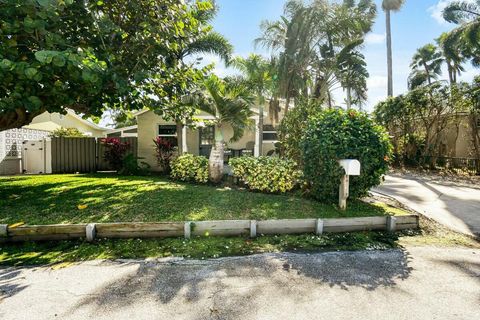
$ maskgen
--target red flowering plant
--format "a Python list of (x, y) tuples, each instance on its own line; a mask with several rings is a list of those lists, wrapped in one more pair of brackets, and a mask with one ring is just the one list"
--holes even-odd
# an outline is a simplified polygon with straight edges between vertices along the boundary
[(168, 174), (171, 169), (170, 163), (173, 158), (176, 148), (172, 141), (168, 139), (160, 137), (153, 140), (155, 144), (155, 151), (158, 165), (159, 165), (164, 173)]
[(103, 138), (102, 142), (106, 148), (104, 155), (104, 160), (108, 162), (113, 169), (118, 171), (123, 168), (123, 161), (126, 154), (130, 147), (130, 144), (127, 142), (123, 142), (118, 138)]

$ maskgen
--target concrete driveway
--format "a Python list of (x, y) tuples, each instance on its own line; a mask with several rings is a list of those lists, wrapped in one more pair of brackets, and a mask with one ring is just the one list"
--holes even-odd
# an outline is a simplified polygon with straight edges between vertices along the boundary
[(476, 319), (480, 313), (480, 250), (453, 248), (413, 247), (404, 250), (344, 252), (306, 254), (266, 254), (201, 261), (164, 260), (160, 261), (88, 262), (57, 270), (46, 267), (24, 268), (0, 268), (0, 320), (21, 319), (189, 319), (405, 319)]
[(387, 175), (385, 182), (379, 187), (372, 190), (391, 196), (402, 203), (416, 211), (456, 231), (470, 235), (480, 235), (480, 191), (479, 186), (473, 186), (460, 185), (454, 182), (449, 182), (435, 181), (424, 178), (400, 175)]

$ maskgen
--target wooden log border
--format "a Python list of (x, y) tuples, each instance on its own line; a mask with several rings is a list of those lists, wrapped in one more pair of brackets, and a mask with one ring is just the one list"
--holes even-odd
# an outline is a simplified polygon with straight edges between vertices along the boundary
[(0, 226), (0, 242), (38, 241), (49, 240), (86, 239), (93, 242), (96, 238), (150, 238), (183, 237), (188, 239), (192, 236), (246, 236), (255, 237), (259, 235), (286, 234), (301, 234), (310, 233), (317, 234), (362, 231), (384, 231), (393, 232), (408, 229), (419, 229), (419, 216), (415, 215), (388, 217), (390, 216), (375, 217), (338, 218), (320, 219), (291, 219), (269, 220), (233, 220), (173, 222), (142, 223), (138, 222), (104, 223), (76, 224), (36, 225), (25, 225), (10, 227), (4, 224)]

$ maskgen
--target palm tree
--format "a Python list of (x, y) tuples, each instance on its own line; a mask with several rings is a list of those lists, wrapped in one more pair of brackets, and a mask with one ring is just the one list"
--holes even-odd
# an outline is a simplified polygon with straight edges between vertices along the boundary
[(346, 91), (346, 95), (347, 109), (351, 109), (352, 103), (358, 104), (360, 107), (367, 99), (367, 79), (369, 75), (364, 55), (357, 49), (363, 44), (363, 40), (353, 41), (342, 49), (337, 56), (337, 76), (342, 86)]
[(258, 126), (256, 129), (257, 139), (255, 154), (260, 155), (262, 154), (262, 147), (263, 143), (262, 139), (262, 135), (264, 119), (264, 107), (266, 103), (266, 96), (272, 96), (272, 80), (271, 67), (269, 62), (261, 56), (256, 54), (252, 54), (247, 58), (238, 57), (230, 62), (230, 65), (242, 72), (245, 78), (246, 85), (250, 88), (255, 95), (256, 100), (256, 104), (258, 108), (259, 116)]
[[(175, 57), (171, 57), (171, 59), (184, 61), (186, 59), (193, 56), (207, 54), (207, 53), (216, 55), (222, 59), (226, 63), (228, 63), (232, 56), (233, 52), (233, 47), (229, 41), (221, 34), (212, 30), (201, 37), (190, 43), (185, 47), (179, 49), (177, 52)], [(208, 11), (195, 11), (193, 13), (200, 23), (200, 24), (204, 26), (209, 24), (215, 16), (217, 12), (217, 6), (213, 9)], [(182, 132), (184, 119), (176, 119), (177, 135), (177, 141), (178, 149), (180, 154), (187, 151), (183, 149), (182, 142)]]
[(443, 11), (443, 16), (446, 21), (460, 25), (460, 26), (448, 33), (444, 40), (446, 48), (451, 48), (462, 53), (464, 57), (471, 58), (474, 66), (480, 67), (480, 0), (465, 0), (461, 1), (455, 1), (449, 4)]
[(386, 32), (387, 52), (388, 86), (387, 92), (389, 96), (393, 96), (393, 70), (392, 47), (391, 24), (391, 11), (399, 11), (404, 4), (405, 0), (382, 0), (382, 8), (385, 12), (386, 16)]
[(449, 78), (450, 85), (457, 83), (457, 78), (461, 73), (465, 71), (462, 65), (465, 61), (465, 57), (461, 53), (459, 49), (454, 46), (453, 47), (451, 42), (447, 41), (448, 37), (448, 33), (444, 33), (436, 40), (437, 44), (440, 49), (445, 61), (447, 65), (447, 69)]
[(441, 69), (443, 61), (442, 53), (438, 49), (435, 45), (431, 44), (427, 44), (417, 50), (412, 59), (410, 67), (412, 68), (412, 72), (410, 76), (411, 79), (416, 78), (417, 82), (422, 73), (423, 77), (430, 86), (432, 84), (432, 80), (436, 80), (441, 73)]
[(224, 158), (225, 130), (228, 125), (233, 129), (233, 135), (230, 141), (238, 141), (242, 136), (246, 128), (250, 126), (252, 122), (250, 118), (253, 114), (250, 108), (254, 105), (254, 98), (250, 91), (243, 82), (237, 81), (235, 79), (228, 81), (222, 80), (213, 74), (204, 81), (204, 92), (186, 98), (185, 103), (190, 105), (215, 117), (211, 122), (215, 127), (215, 143), (210, 154), (209, 161), (209, 176), (211, 181), (215, 183), (220, 182), (223, 176)]

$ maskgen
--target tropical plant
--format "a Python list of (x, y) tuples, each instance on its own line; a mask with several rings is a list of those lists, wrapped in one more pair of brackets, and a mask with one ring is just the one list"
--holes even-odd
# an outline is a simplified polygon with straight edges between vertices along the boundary
[(209, 171), (208, 158), (201, 156), (197, 156), (190, 154), (184, 154), (172, 160), (171, 165), (171, 179), (178, 180), (188, 182), (203, 183), (207, 183), (209, 180)]
[(230, 141), (236, 141), (242, 137), (245, 129), (252, 125), (251, 117), (253, 114), (251, 108), (254, 104), (255, 97), (245, 84), (234, 79), (227, 81), (221, 79), (214, 75), (210, 75), (203, 83), (205, 90), (194, 95), (189, 96), (185, 98), (185, 104), (190, 105), (213, 116), (213, 120), (209, 122), (215, 126), (215, 143), (212, 149), (209, 159), (209, 172), (210, 180), (215, 183), (220, 182), (223, 176), (224, 158), (225, 130), (228, 128), (232, 128), (233, 134)]
[[(347, 92), (349, 104), (354, 100), (362, 100), (365, 96), (365, 70), (355, 69), (358, 61), (362, 60), (359, 68), (364, 68), (364, 58), (357, 50), (366, 34), (370, 31), (376, 14), (375, 4), (371, 0), (351, 1), (344, 1), (340, 3), (334, 3), (324, 0), (309, 2), (291, 0), (286, 3), (283, 16), (277, 21), (265, 21), (261, 24), (262, 36), (256, 39), (256, 43), (270, 49), (276, 57), (276, 61), (278, 80), (278, 95), (286, 100), (285, 113), (288, 113), (290, 101), (309, 97), (326, 103), (330, 107), (334, 106), (331, 92), (340, 84)], [(355, 76), (360, 77), (359, 81), (347, 81), (347, 73), (355, 73)], [(354, 60), (358, 60), (354, 64), (347, 63)], [(355, 99), (349, 95), (353, 91)], [(345, 57), (348, 52), (350, 58)]]
[(452, 85), (457, 83), (458, 77), (461, 73), (465, 71), (464, 67), (462, 65), (466, 60), (461, 51), (456, 48), (449, 47), (453, 44), (447, 41), (448, 37), (448, 33), (444, 33), (436, 40), (438, 46), (441, 51), (444, 60), (447, 66), (447, 70), (450, 84)]
[[(203, 59), (202, 55), (209, 54), (215, 55), (221, 58), (224, 63), (228, 63), (231, 59), (233, 52), (233, 45), (221, 34), (212, 30), (210, 30), (193, 41), (185, 43), (171, 58), (173, 60), (179, 60), (183, 63), (189, 58), (197, 57), (197, 61)], [(218, 9), (215, 5), (212, 10), (198, 10), (193, 12), (193, 14), (198, 21), (203, 25), (208, 25), (212, 21), (216, 14)], [(183, 146), (182, 142), (183, 136), (182, 128), (188, 123), (181, 113), (179, 117), (175, 117), (177, 132), (177, 145), (179, 149), (179, 154), (183, 154), (187, 150), (182, 150)]]
[(445, 38), (445, 47), (450, 49), (451, 52), (461, 52), (464, 57), (471, 59), (473, 64), (476, 66), (480, 66), (480, 0), (464, 0), (460, 1), (454, 1), (446, 6), (443, 12), (443, 16), (446, 21), (460, 25), (457, 28), (449, 32)]
[(409, 78), (409, 86), (411, 90), (420, 85), (424, 85), (425, 83), (429, 85), (440, 76), (442, 72), (441, 68), (444, 60), (442, 54), (437, 47), (433, 44), (427, 44), (417, 50), (412, 59), (411, 65), (412, 71)]
[(304, 177), (308, 184), (308, 189), (311, 196), (321, 201), (335, 202), (338, 198), (338, 187), (340, 179), (344, 172), (337, 160), (346, 159), (358, 159), (361, 164), (360, 176), (352, 176), (350, 180), (350, 197), (357, 198), (365, 196), (372, 187), (380, 184), (383, 175), (387, 172), (389, 162), (391, 158), (392, 147), (386, 130), (381, 126), (376, 124), (367, 114), (353, 110), (344, 111), (332, 109), (324, 111), (310, 118), (302, 140), (304, 169)]
[(245, 184), (248, 189), (258, 191), (270, 193), (284, 193), (290, 191), (299, 185), (300, 180), (302, 173), (297, 168), (297, 164), (290, 160), (286, 160), (275, 157), (240, 157), (230, 159), (229, 164), (232, 170), (233, 175), (238, 178)]
[(213, 10), (213, 4), (209, 0), (184, 3), (176, 0), (153, 1), (149, 0), (83, 1), (66, 0), (62, 1), (28, 0), (20, 1), (6, 0), (1, 2), (0, 23), (0, 130), (20, 127), (29, 123), (36, 116), (44, 112), (63, 112), (68, 108), (87, 116), (100, 116), (106, 107), (116, 108), (121, 104), (132, 110), (141, 109), (146, 105), (167, 116), (190, 115), (194, 110), (178, 105), (179, 98), (190, 90), (209, 68), (199, 69), (178, 59), (169, 59), (189, 44), (193, 43), (211, 33), (211, 27), (201, 22), (198, 17)]
[(389, 97), (393, 96), (393, 69), (392, 46), (391, 21), (391, 11), (395, 12), (400, 10), (406, 0), (382, 0), (382, 8), (385, 12), (386, 16), (386, 32), (387, 54), (387, 62), (388, 84), (387, 93)]
[(103, 156), (105, 161), (107, 161), (113, 170), (120, 171), (123, 167), (124, 159), (128, 152), (131, 145), (127, 142), (123, 142), (118, 138), (105, 138), (101, 140), (105, 147), (105, 151)]
[(63, 127), (55, 130), (49, 134), (49, 137), (53, 138), (54, 137), (84, 137), (84, 134), (81, 132), (76, 128), (63, 128)]
[(157, 137), (157, 138), (153, 140), (155, 145), (155, 153), (157, 160), (157, 162), (161, 169), (165, 173), (169, 173), (171, 169), (170, 163), (174, 156), (175, 152), (175, 147), (170, 140), (161, 137)]
[(246, 58), (238, 57), (231, 61), (230, 65), (242, 72), (244, 78), (247, 86), (250, 88), (255, 95), (255, 102), (258, 109), (259, 118), (258, 125), (256, 132), (259, 136), (259, 143), (255, 146), (257, 150), (256, 154), (261, 155), (262, 153), (263, 138), (261, 132), (263, 132), (264, 114), (264, 109), (267, 99), (270, 98), (270, 105), (274, 99), (274, 76), (271, 71), (271, 63), (260, 55), (252, 54)]

